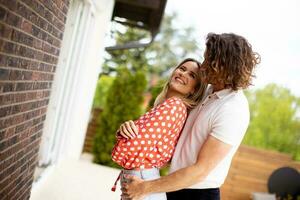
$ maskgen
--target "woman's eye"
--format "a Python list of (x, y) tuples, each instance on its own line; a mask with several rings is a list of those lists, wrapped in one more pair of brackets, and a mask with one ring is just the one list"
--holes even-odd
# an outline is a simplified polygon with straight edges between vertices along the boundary
[(178, 68), (182, 71), (185, 71), (185, 68), (183, 67)]
[(190, 74), (190, 77), (194, 79), (196, 78), (194, 74)]

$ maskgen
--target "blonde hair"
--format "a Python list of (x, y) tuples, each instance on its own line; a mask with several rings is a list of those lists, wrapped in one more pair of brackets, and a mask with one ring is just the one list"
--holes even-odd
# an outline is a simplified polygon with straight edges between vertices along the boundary
[[(182, 97), (182, 100), (184, 104), (189, 108), (187, 109), (191, 109), (198, 105), (201, 101), (204, 95), (205, 91), (207, 87), (207, 84), (202, 82), (200, 79), (200, 74), (198, 71), (197, 75), (198, 73), (197, 79), (198, 77), (197, 83), (195, 87), (195, 92), (186, 96)], [(197, 64), (198, 68), (200, 68), (201, 63), (196, 60), (191, 58), (186, 58), (188, 59), (185, 59), (176, 66), (168, 80), (165, 84), (162, 90), (156, 98), (154, 103), (154, 107), (155, 107), (161, 103), (166, 99), (166, 96), (170, 86), (171, 79), (176, 69), (180, 67), (183, 64), (187, 62), (193, 62)]]

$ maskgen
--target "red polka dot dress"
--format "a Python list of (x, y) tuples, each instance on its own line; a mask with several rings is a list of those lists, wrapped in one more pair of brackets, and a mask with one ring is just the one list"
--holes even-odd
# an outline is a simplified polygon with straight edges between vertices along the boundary
[(138, 136), (132, 139), (127, 139), (117, 134), (117, 142), (114, 147), (112, 153), (112, 160), (121, 166), (125, 169), (146, 169), (155, 167), (159, 168), (166, 164), (172, 157), (178, 139), (187, 117), (187, 108), (179, 97), (172, 97), (167, 99), (159, 105), (143, 115), (138, 120), (134, 121), (135, 125), (139, 128), (139, 132)]

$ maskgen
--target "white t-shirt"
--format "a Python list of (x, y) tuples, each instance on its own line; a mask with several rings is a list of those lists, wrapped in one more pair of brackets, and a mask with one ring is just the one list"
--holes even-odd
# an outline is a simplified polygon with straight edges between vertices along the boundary
[(185, 167), (193, 165), (197, 160), (198, 153), (209, 135), (211, 135), (216, 138), (225, 143), (232, 145), (230, 152), (226, 156), (208, 175), (203, 181), (189, 187), (190, 188), (198, 189), (211, 188), (218, 188), (223, 184), (228, 173), (232, 158), (241, 142), (249, 124), (250, 115), (248, 102), (242, 90), (234, 91), (230, 89), (226, 89), (213, 93), (212, 92), (212, 87), (209, 87), (207, 93), (208, 94), (202, 103), (192, 110), (189, 115), (176, 147), (171, 163), (170, 172), (171, 173)]

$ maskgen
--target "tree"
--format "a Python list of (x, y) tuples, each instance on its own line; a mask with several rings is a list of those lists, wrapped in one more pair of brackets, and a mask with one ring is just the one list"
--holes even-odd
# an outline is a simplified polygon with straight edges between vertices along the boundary
[(102, 110), (105, 106), (105, 102), (107, 95), (108, 91), (112, 84), (114, 79), (114, 77), (109, 76), (105, 75), (102, 75), (99, 79), (97, 83), (97, 85), (94, 98), (93, 107), (94, 108), (102, 108)]
[[(174, 24), (177, 18), (177, 13), (172, 13), (174, 14), (164, 16), (160, 30), (156, 37), (154, 42), (150, 46), (143, 48), (120, 50), (113, 51), (108, 53), (103, 69), (103, 73), (110, 74), (116, 70), (120, 64), (125, 66), (134, 71), (138, 69), (144, 69), (150, 75), (154, 75), (163, 76), (165, 72), (182, 60), (187, 57), (193, 57), (196, 59), (201, 59), (201, 50), (199, 48), (195, 35), (195, 31), (193, 27), (177, 28)], [(147, 32), (136, 28), (123, 28), (127, 31), (121, 30), (116, 30), (114, 35), (117, 44), (123, 44), (129, 41), (138, 41), (150, 35)]]
[(147, 57), (151, 66), (150, 72), (158, 75), (163, 76), (165, 72), (176, 65), (182, 60), (188, 57), (192, 57), (198, 60), (200, 60), (202, 54), (202, 50), (199, 48), (197, 40), (195, 34), (195, 30), (193, 27), (189, 27), (177, 28), (175, 24), (177, 20), (177, 14), (173, 13), (164, 17), (160, 31), (152, 45), (147, 49), (146, 54)]
[(140, 71), (136, 72), (130, 72), (127, 68), (123, 67), (123, 68), (118, 69), (118, 73), (108, 93), (103, 112), (101, 115), (100, 124), (99, 130), (97, 130), (94, 140), (93, 146), (94, 162), (105, 165), (110, 166), (117, 167), (117, 165), (113, 163), (110, 156), (112, 148), (115, 143), (115, 134), (121, 123), (130, 119), (135, 119), (140, 116), (142, 111), (143, 93), (145, 89), (146, 85), (146, 81), (144, 73)]
[(247, 96), (249, 101), (251, 116), (251, 121), (243, 142), (245, 144), (259, 147), (267, 149), (271, 149), (287, 153), (292, 154), (294, 159), (300, 160), (299, 148), (300, 144), (300, 121), (299, 117), (300, 105), (300, 99), (291, 94), (291, 92), (287, 89), (274, 84), (268, 84), (265, 88), (254, 91), (248, 91)]

